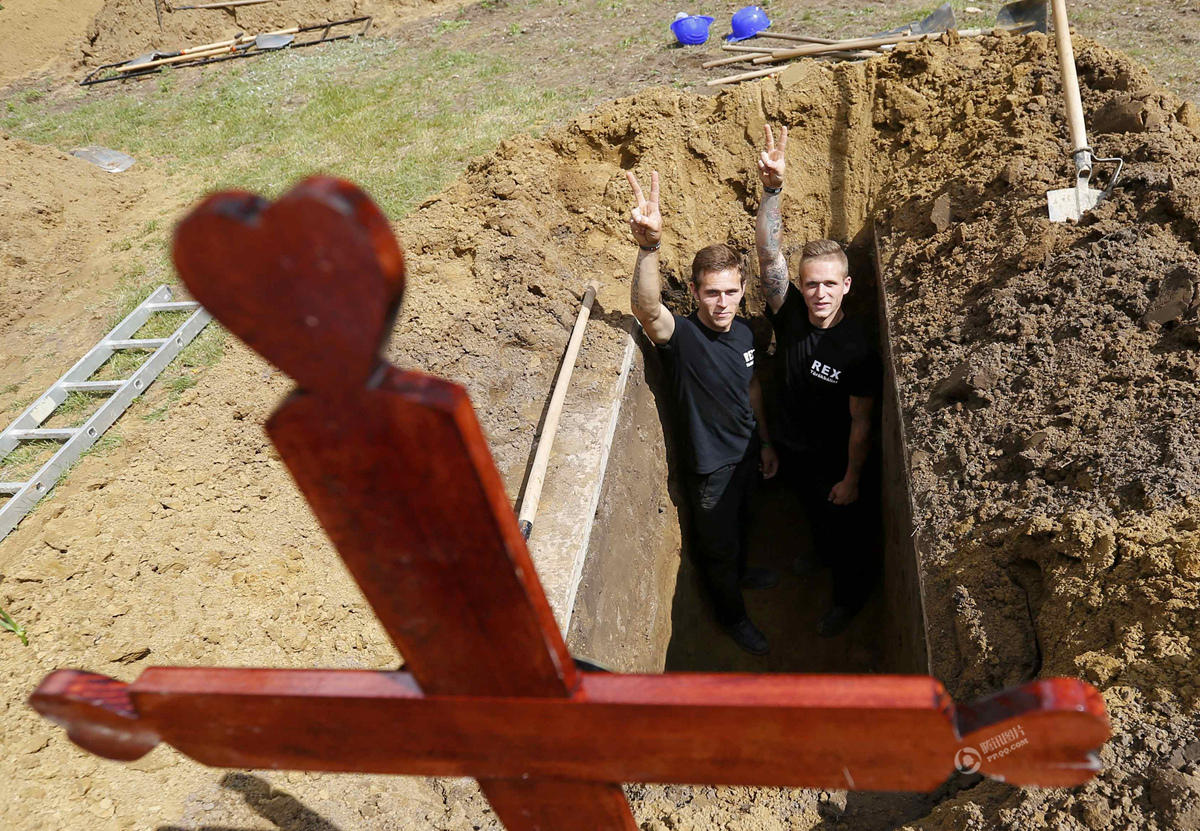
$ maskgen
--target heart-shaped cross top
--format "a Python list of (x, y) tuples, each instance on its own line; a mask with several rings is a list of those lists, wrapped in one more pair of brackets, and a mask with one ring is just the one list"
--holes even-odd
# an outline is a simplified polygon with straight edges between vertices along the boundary
[(364, 386), (380, 361), (378, 353), (389, 332), (404, 293), (405, 257), (383, 214), (365, 193), (347, 181), (315, 176), (304, 181), (273, 203), (245, 191), (211, 194), (181, 222), (176, 230), (173, 253), (179, 275), (194, 297), (226, 327), (306, 389), (326, 390)]

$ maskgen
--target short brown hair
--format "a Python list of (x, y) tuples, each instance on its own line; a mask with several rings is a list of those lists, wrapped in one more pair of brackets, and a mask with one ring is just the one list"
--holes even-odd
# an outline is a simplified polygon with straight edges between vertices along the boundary
[(848, 259), (842, 247), (838, 242), (828, 239), (820, 239), (806, 243), (803, 249), (798, 271), (802, 271), (806, 261), (830, 258), (838, 260), (842, 266), (844, 273), (848, 275), (849, 268)]
[(741, 266), (741, 257), (732, 247), (723, 243), (718, 243), (706, 247), (697, 252), (693, 260), (691, 271), (693, 283), (699, 290), (700, 286), (699, 277), (705, 273), (718, 272), (732, 268), (736, 268), (744, 285), (746, 278)]

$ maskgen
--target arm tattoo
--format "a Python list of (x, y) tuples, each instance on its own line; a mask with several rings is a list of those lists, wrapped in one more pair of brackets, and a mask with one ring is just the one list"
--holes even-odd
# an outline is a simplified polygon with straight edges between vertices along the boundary
[(759, 218), (764, 221), (759, 225), (766, 232), (765, 237), (759, 240), (760, 249), (765, 253), (771, 253), (778, 252), (781, 244), (782, 224), (782, 218), (780, 205), (781, 201), (780, 196), (776, 194), (765, 194), (759, 208)]
[(789, 282), (786, 260), (781, 252), (782, 220), (780, 195), (764, 193), (760, 203), (756, 219), (756, 238), (760, 268), (760, 279), (763, 291), (768, 300), (782, 300), (786, 295)]
[(762, 271), (761, 279), (764, 292), (768, 298), (782, 298), (786, 296), (789, 284), (789, 279), (786, 261), (782, 254), (776, 250), (774, 258), (766, 264)]
[(767, 245), (771, 251), (777, 252), (780, 247), (782, 228), (782, 220), (777, 201), (772, 210), (768, 211), (766, 216), (768, 236)]

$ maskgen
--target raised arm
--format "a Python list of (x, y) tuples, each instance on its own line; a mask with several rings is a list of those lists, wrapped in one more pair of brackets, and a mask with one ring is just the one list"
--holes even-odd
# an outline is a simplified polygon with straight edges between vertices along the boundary
[(628, 170), (626, 175), (633, 192), (636, 203), (631, 215), (630, 228), (639, 250), (631, 285), (631, 309), (649, 338), (656, 344), (663, 344), (669, 341), (674, 333), (675, 322), (671, 312), (661, 303), (661, 284), (659, 272), (659, 247), (661, 243), (662, 219), (659, 207), (659, 177), (657, 171), (652, 172), (649, 199), (645, 196), (634, 174)]
[(787, 128), (783, 126), (778, 146), (776, 145), (771, 127), (768, 123), (764, 128), (766, 147), (757, 163), (764, 190), (757, 213), (756, 228), (756, 244), (759, 261), (760, 285), (771, 310), (777, 312), (785, 300), (789, 283), (789, 278), (786, 260), (782, 252), (781, 241), (782, 230), (781, 197), (786, 165), (785, 155), (787, 139)]

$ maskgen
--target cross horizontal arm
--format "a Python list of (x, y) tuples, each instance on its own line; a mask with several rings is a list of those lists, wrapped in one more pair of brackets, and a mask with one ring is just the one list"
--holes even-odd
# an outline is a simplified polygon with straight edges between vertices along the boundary
[(552, 778), (599, 782), (646, 781), (930, 791), (944, 781), (967, 750), (976, 752), (983, 773), (1018, 784), (1072, 785), (1087, 781), (1098, 768), (1092, 753), (1109, 736), (1099, 696), (1089, 685), (1066, 678), (1035, 682), (995, 698), (962, 708), (973, 732), (959, 736), (960, 713), (937, 681), (918, 676), (585, 675), (581, 688), (571, 699), (424, 696), (409, 674), (356, 671), (151, 668), (131, 685), (72, 670), (51, 675), (32, 697), (35, 708), (67, 726), (73, 739), (94, 752), (128, 759), (132, 739), (121, 742), (108, 754), (104, 745), (124, 727), (149, 750), (158, 739), (207, 765), (509, 779)]

